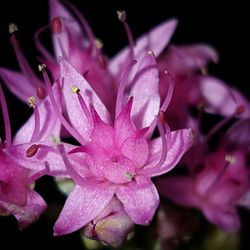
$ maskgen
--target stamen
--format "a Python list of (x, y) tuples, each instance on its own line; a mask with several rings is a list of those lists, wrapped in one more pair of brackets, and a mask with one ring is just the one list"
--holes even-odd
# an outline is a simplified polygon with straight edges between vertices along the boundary
[(48, 162), (45, 162), (45, 164), (44, 168), (43, 168), (40, 170), (36, 172), (36, 173), (29, 177), (28, 182), (30, 184), (34, 183), (36, 180), (45, 175), (49, 173), (50, 170)]
[(57, 41), (62, 54), (63, 58), (67, 59), (68, 58), (65, 51), (61, 38), (61, 35), (60, 37), (62, 30), (62, 19), (59, 17), (55, 17), (52, 22), (52, 31), (56, 36)]
[(167, 78), (168, 76), (169, 81), (167, 82), (169, 82), (168, 87), (168, 91), (164, 101), (160, 109), (161, 110), (165, 112), (167, 109), (169, 105), (173, 95), (174, 89), (174, 80), (172, 75), (166, 70), (165, 69), (164, 74)]
[(62, 157), (67, 170), (69, 174), (72, 178), (77, 184), (82, 185), (84, 182), (84, 180), (82, 176), (77, 172), (69, 161), (65, 151), (65, 149), (63, 145), (63, 144), (59, 145), (58, 144), (58, 148), (60, 153)]
[(63, 0), (63, 1), (70, 9), (73, 13), (77, 17), (81, 24), (83, 28), (86, 32), (87, 36), (89, 39), (91, 44), (94, 46), (95, 42), (95, 37), (88, 23), (84, 17), (76, 7), (68, 1)]
[(10, 147), (11, 145), (11, 130), (9, 117), (8, 110), (5, 97), (3, 92), (1, 84), (0, 85), (0, 100), (2, 112), (4, 120), (5, 131), (6, 143), (6, 147)]
[[(165, 112), (167, 109), (169, 105), (173, 95), (174, 89), (174, 80), (172, 75), (166, 70), (164, 71), (164, 75), (168, 77), (169, 79), (168, 91), (164, 101), (163, 102), (161, 106), (160, 110)], [(151, 137), (154, 131), (157, 124), (157, 118), (155, 118), (151, 123), (148, 130), (146, 134), (146, 137), (149, 138)]]
[(159, 170), (163, 165), (166, 159), (167, 155), (168, 148), (167, 147), (167, 140), (168, 142), (171, 138), (171, 132), (169, 127), (164, 117), (164, 113), (163, 111), (159, 111), (157, 124), (161, 139), (162, 143), (161, 156), (157, 164), (154, 166), (150, 168), (143, 169), (141, 172), (141, 173), (149, 175), (152, 173), (154, 173), (155, 170)]
[(55, 62), (55, 61), (53, 57), (50, 53), (42, 44), (39, 38), (40, 34), (44, 32), (44, 31), (50, 27), (51, 26), (47, 25), (37, 30), (34, 37), (35, 44), (37, 48), (41, 53), (46, 60), (54, 64)]
[(216, 133), (222, 128), (229, 122), (237, 116), (244, 112), (245, 111), (245, 107), (241, 105), (239, 105), (235, 110), (232, 115), (229, 116), (225, 118), (219, 122), (211, 129), (207, 135), (204, 140), (204, 142), (206, 142)]
[(21, 70), (27, 79), (28, 79), (34, 84), (38, 87), (40, 85), (40, 81), (39, 80), (36, 76), (31, 68), (28, 63), (20, 48), (19, 44), (15, 35), (13, 32), (10, 38), (11, 43), (14, 49), (19, 66)]
[(28, 148), (26, 152), (26, 157), (30, 157), (29, 158), (34, 156), (34, 154), (35, 156), (39, 148), (39, 145), (35, 144), (34, 144)]
[(11, 34), (12, 34), (19, 30), (17, 25), (15, 23), (11, 23), (8, 27), (10, 35)]
[[(164, 113), (163, 111), (159, 111), (158, 117), (158, 121), (157, 124), (160, 135), (162, 142), (162, 152), (161, 157), (159, 161), (155, 167), (156, 168), (160, 168), (163, 164), (165, 161), (167, 154), (167, 142), (170, 138), (171, 133), (168, 124), (165, 122)], [(166, 138), (167, 135), (167, 140)]]
[(48, 94), (54, 110), (57, 116), (60, 120), (62, 124), (65, 128), (80, 144), (84, 145), (86, 142), (82, 137), (67, 121), (64, 117), (59, 109), (59, 108), (54, 97), (52, 89), (50, 80), (46, 71), (44, 67), (42, 70), (42, 71), (46, 86)]
[(134, 51), (135, 42), (134, 41), (131, 30), (127, 22), (126, 12), (123, 10), (118, 10), (117, 13), (118, 19), (123, 23), (125, 30), (127, 34), (130, 50), (130, 59), (131, 59), (135, 58)]
[(228, 154), (225, 156), (225, 161), (231, 164), (235, 164), (236, 162), (236, 157), (234, 155)]
[(123, 73), (123, 75), (118, 89), (116, 101), (116, 108), (115, 117), (117, 118), (119, 114), (122, 110), (123, 106), (124, 92), (126, 85), (127, 81), (128, 83), (129, 76), (131, 72), (132, 68), (137, 62), (136, 60), (132, 60), (128, 65)]
[(40, 117), (38, 107), (36, 105), (36, 100), (34, 96), (32, 96), (28, 98), (28, 104), (30, 108), (33, 108), (34, 112), (35, 120), (34, 129), (30, 142), (33, 142), (37, 140), (39, 136), (40, 128)]
[(92, 128), (93, 126), (93, 122), (92, 115), (87, 106), (83, 98), (80, 93), (80, 89), (78, 87), (74, 86), (72, 86), (72, 90), (73, 94), (77, 94), (78, 100), (85, 115), (88, 120), (88, 121)]
[(28, 99), (28, 106), (31, 108), (35, 108), (36, 104), (36, 100), (34, 96), (30, 96)]

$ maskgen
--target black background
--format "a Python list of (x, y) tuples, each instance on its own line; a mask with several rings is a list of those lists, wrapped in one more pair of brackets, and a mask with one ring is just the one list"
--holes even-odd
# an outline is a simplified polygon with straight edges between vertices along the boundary
[[(128, 20), (135, 38), (147, 31), (155, 25), (171, 17), (179, 18), (179, 25), (171, 42), (178, 44), (206, 43), (214, 47), (219, 52), (220, 58), (219, 64), (211, 67), (211, 73), (242, 90), (246, 96), (250, 96), (249, 86), (250, 78), (249, 62), (250, 54), (249, 24), (250, 24), (247, 4), (242, 1), (224, 4), (219, 1), (201, 1), (197, 3), (193, 1), (182, 1), (178, 0), (172, 1), (157, 0), (149, 1), (121, 1), (117, 0), (109, 1), (87, 0), (70, 1), (81, 10), (96, 34), (104, 42), (104, 51), (110, 56), (114, 55), (120, 49), (127, 44), (127, 39), (123, 28), (116, 16), (116, 9), (126, 9)], [(6, 67), (17, 68), (16, 58), (9, 42), (8, 25), (13, 21), (19, 26), (18, 38), (22, 48), (36, 71), (37, 65), (36, 56), (38, 55), (33, 42), (34, 32), (40, 27), (48, 23), (48, 14), (47, 1), (30, 1), (26, 0), (18, 1), (1, 1), (0, 14), (0, 65)], [(75, 244), (73, 249), (81, 249), (77, 233), (59, 238), (51, 238), (53, 221), (47, 222), (45, 218), (20, 234), (17, 229), (15, 220), (11, 218), (0, 218), (0, 249), (8, 249), (11, 245), (19, 244), (19, 246), (28, 248), (62, 246), (66, 244)], [(24, 122), (31, 112), (28, 108), (9, 93), (5, 88), (10, 113), (13, 133)], [(58, 202), (62, 202), (63, 198), (54, 190), (54, 186), (48, 177), (43, 179), (38, 185), (48, 202), (52, 202), (55, 195)], [(247, 237), (243, 237), (245, 249), (250, 249), (247, 245)], [(3, 127), (1, 122), (0, 131), (2, 137), (3, 133)], [(4, 246), (4, 241), (10, 245)], [(250, 221), (245, 221), (245, 226)]]

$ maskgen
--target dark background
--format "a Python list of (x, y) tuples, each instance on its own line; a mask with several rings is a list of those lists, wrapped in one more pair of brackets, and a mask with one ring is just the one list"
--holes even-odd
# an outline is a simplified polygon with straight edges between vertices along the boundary
[[(223, 4), (218, 1), (201, 1), (197, 4), (193, 1), (182, 1), (178, 0), (172, 1), (157, 0), (149, 1), (121, 1), (117, 0), (109, 1), (87, 0), (70, 1), (81, 10), (96, 34), (104, 42), (104, 51), (110, 56), (114, 55), (120, 49), (127, 44), (127, 39), (123, 28), (116, 16), (116, 9), (126, 9), (128, 20), (135, 38), (147, 31), (155, 25), (171, 17), (178, 17), (179, 25), (171, 42), (178, 44), (206, 43), (216, 48), (220, 56), (219, 64), (212, 66), (210, 72), (242, 90), (246, 96), (250, 96), (249, 85), (250, 80), (249, 71), (250, 46), (249, 31), (249, 16), (247, 4), (240, 1)], [(36, 71), (37, 65), (36, 56), (38, 55), (33, 42), (34, 32), (40, 27), (48, 23), (48, 14), (47, 1), (9, 0), (10, 1), (1, 1), (0, 14), (0, 66), (12, 68), (17, 68), (16, 58), (9, 42), (8, 25), (13, 21), (19, 26), (18, 38), (22, 48)], [(42, 247), (61, 247), (67, 244), (74, 244), (74, 249), (81, 249), (78, 233), (58, 238), (51, 237), (53, 221), (48, 221), (44, 215), (41, 220), (23, 232), (18, 232), (15, 220), (10, 217), (0, 219), (0, 249), (6, 249), (17, 244), (21, 247), (31, 248)], [(13, 133), (15, 132), (27, 118), (31, 112), (28, 108), (9, 93), (5, 88), (11, 119)], [(63, 203), (63, 197), (56, 191), (53, 183), (50, 178), (46, 177), (38, 183), (37, 187), (48, 202), (52, 202), (56, 206), (56, 202)], [(243, 215), (244, 221), (243, 232), (249, 228), (247, 217)], [(249, 249), (247, 242), (247, 237), (243, 237), (243, 244), (242, 249)], [(3, 127), (1, 122), (0, 135), (3, 136)], [(4, 247), (4, 243), (9, 244)]]

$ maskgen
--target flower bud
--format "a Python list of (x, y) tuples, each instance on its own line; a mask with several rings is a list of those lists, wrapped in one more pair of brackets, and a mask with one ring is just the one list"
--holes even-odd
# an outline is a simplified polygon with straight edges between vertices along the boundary
[(104, 210), (93, 220), (83, 228), (83, 236), (100, 241), (111, 246), (116, 247), (120, 246), (126, 238), (129, 233), (132, 229), (134, 224), (129, 217), (125, 212), (121, 203), (117, 198), (113, 198)]

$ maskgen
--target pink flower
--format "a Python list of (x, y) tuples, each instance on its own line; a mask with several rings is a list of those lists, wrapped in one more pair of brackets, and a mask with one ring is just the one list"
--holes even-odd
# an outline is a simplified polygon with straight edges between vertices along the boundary
[[(65, 127), (82, 145), (71, 151), (65, 150), (63, 145), (59, 145), (60, 151), (69, 174), (76, 184), (75, 188), (70, 194), (54, 227), (55, 235), (67, 234), (85, 226), (97, 216), (109, 203), (115, 195), (123, 205), (125, 211), (134, 223), (144, 225), (149, 224), (159, 203), (158, 193), (150, 177), (164, 174), (174, 167), (192, 143), (192, 131), (187, 129), (171, 132), (163, 121), (162, 110), (159, 114), (160, 108), (158, 89), (158, 72), (154, 55), (150, 52), (146, 54), (140, 62), (135, 75), (133, 84), (129, 92), (125, 92), (128, 76), (131, 72), (133, 65), (137, 62), (133, 61), (124, 71), (123, 79), (120, 84), (117, 96), (115, 110), (116, 115), (113, 123), (108, 111), (100, 99), (88, 83), (68, 61), (62, 58), (60, 62), (60, 74), (63, 84), (63, 92), (68, 116), (72, 126), (63, 118), (51, 91), (48, 92), (56, 113)], [(160, 138), (149, 140), (156, 125), (158, 123)], [(163, 112), (167, 107), (170, 96), (168, 95), (162, 107)], [(47, 78), (46, 85), (49, 90), (50, 86)]]
[[(11, 214), (15, 216), (18, 222), (20, 230), (37, 220), (42, 212), (46, 209), (46, 204), (39, 194), (34, 191), (34, 181), (43, 175), (48, 171), (45, 165), (39, 170), (32, 170), (26, 167), (25, 161), (26, 163), (29, 157), (37, 150), (36, 145), (31, 143), (21, 144), (28, 149), (23, 156), (19, 156), (17, 151), (15, 149), (15, 145), (12, 145), (11, 140), (11, 133), (8, 112), (3, 92), (0, 85), (0, 100), (4, 118), (6, 139), (5, 142), (0, 141), (0, 215)], [(15, 152), (11, 157), (8, 153), (15, 151)], [(25, 164), (19, 164), (18, 160), (23, 162)]]
[(89, 238), (98, 240), (102, 242), (111, 246), (117, 247), (121, 245), (131, 231), (134, 225), (130, 218), (125, 212), (121, 203), (117, 198), (113, 198), (106, 207), (100, 214), (84, 227), (82, 232), (84, 236)]
[(249, 124), (249, 120), (242, 120), (230, 129), (225, 136), (223, 141), (219, 146), (215, 152), (204, 155), (204, 159), (200, 159), (199, 166), (195, 166), (198, 172), (190, 174), (186, 176), (179, 176), (164, 178), (159, 180), (158, 185), (160, 192), (178, 204), (185, 206), (194, 207), (200, 209), (208, 220), (225, 230), (230, 231), (238, 230), (240, 226), (240, 220), (235, 206), (242, 205), (248, 208), (250, 203), (246, 195), (249, 191), (250, 177), (249, 167), (247, 161), (247, 157), (249, 145), (248, 134)]

